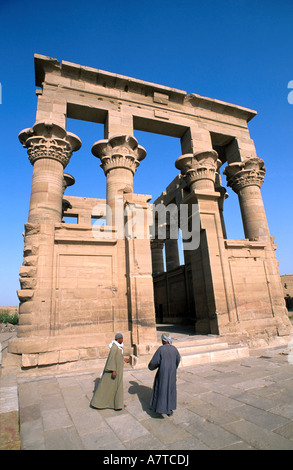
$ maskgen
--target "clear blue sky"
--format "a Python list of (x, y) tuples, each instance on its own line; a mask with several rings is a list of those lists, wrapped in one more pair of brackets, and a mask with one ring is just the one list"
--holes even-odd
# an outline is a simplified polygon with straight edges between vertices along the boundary
[[(281, 274), (293, 273), (292, 223), (293, 147), (293, 106), (288, 103), (288, 84), (293, 78), (293, 4), (292, 0), (159, 0), (73, 0), (69, 1), (53, 0), (49, 2), (14, 0), (0, 0), (1, 42), (0, 80), (2, 87), (2, 102), (0, 106), (1, 166), (1, 260), (0, 305), (17, 305), (18, 274), (22, 261), (23, 239), (22, 234), (28, 213), (32, 168), (28, 160), (26, 150), (21, 147), (17, 137), (20, 130), (33, 125), (35, 121), (36, 103), (33, 55), (37, 53), (68, 61), (173, 87), (255, 109), (259, 113), (248, 125), (259, 156), (265, 160), (267, 172), (262, 192), (271, 233), (275, 237)], [(135, 174), (134, 185), (136, 192), (157, 196), (177, 174), (173, 163), (181, 153), (179, 139), (139, 132), (134, 134), (149, 153)], [(66, 170), (76, 178), (76, 184), (66, 193), (81, 196), (105, 197), (105, 178), (98, 161), (91, 154), (92, 143), (103, 137), (103, 126), (69, 119), (67, 129), (81, 137), (83, 145), (81, 150), (73, 156)], [(228, 238), (244, 238), (237, 196), (229, 189), (230, 198), (226, 201), (225, 212)]]

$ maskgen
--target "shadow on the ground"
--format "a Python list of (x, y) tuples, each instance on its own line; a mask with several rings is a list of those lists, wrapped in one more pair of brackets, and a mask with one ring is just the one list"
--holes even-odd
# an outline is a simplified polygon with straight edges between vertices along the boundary
[(150, 402), (151, 398), (152, 390), (151, 388), (140, 384), (134, 381), (130, 381), (131, 386), (129, 388), (128, 392), (133, 395), (137, 395), (138, 398), (141, 404), (143, 411), (147, 413), (150, 417), (157, 419), (164, 419), (162, 415), (155, 412), (150, 408)]

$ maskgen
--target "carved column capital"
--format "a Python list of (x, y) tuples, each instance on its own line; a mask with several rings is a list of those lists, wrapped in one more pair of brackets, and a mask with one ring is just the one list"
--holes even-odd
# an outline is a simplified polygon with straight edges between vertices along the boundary
[(101, 159), (101, 166), (105, 173), (105, 176), (111, 170), (119, 168), (129, 169), (133, 175), (139, 165), (139, 162), (145, 158), (146, 152), (144, 148), (138, 144), (137, 140), (132, 135), (122, 135), (120, 136), (115, 136), (109, 139), (101, 140), (95, 143), (92, 147), (92, 154)]
[(248, 186), (258, 186), (260, 189), (264, 180), (266, 168), (265, 168), (263, 160), (257, 157), (253, 157), (255, 158), (248, 159), (242, 162), (235, 162), (230, 164), (225, 168), (223, 172), (226, 176), (227, 180), (227, 185), (231, 187), (237, 194), (242, 189)]
[(185, 154), (181, 156), (176, 160), (175, 164), (176, 168), (180, 170), (188, 186), (192, 189), (213, 189), (215, 181), (217, 166), (218, 155), (216, 151), (212, 150), (209, 150), (204, 152), (199, 152), (192, 154)]
[(23, 147), (27, 148), (28, 158), (32, 165), (34, 165), (35, 161), (40, 159), (47, 158), (53, 159), (60, 162), (63, 166), (64, 169), (69, 162), (73, 151), (77, 151), (81, 146), (81, 141), (77, 136), (67, 131), (62, 127), (54, 123), (38, 122), (31, 128), (25, 129), (21, 131), (18, 137)]

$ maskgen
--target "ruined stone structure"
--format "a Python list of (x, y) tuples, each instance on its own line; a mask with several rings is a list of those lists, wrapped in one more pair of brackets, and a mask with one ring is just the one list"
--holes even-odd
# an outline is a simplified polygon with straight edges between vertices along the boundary
[[(20, 142), (27, 151), (33, 171), (28, 221), (25, 225), (24, 260), (20, 270), (20, 317), (18, 337), (10, 342), (9, 352), (22, 355), (22, 365), (32, 367), (107, 356), (107, 345), (116, 331), (122, 331), (132, 353), (139, 357), (150, 352), (157, 342), (156, 320), (193, 324), (197, 333), (238, 336), (273, 335), (289, 335), (290, 325), (285, 306), (273, 239), (270, 235), (261, 193), (265, 172), (264, 162), (257, 155), (246, 124), (257, 114), (249, 109), (179, 90), (67, 62), (59, 63), (56, 59), (35, 55), (36, 85), (40, 87), (35, 125), (19, 133)], [(134, 129), (181, 138), (182, 155), (169, 163), (178, 169), (178, 176), (156, 200), (155, 204), (187, 206), (190, 211), (197, 206), (200, 220), (200, 242), (196, 248), (184, 251), (185, 265), (179, 265), (177, 240), (167, 234), (165, 239), (131, 236), (113, 224), (113, 216), (118, 211), (114, 201), (120, 201), (124, 223), (129, 210), (138, 207), (146, 215), (150, 206), (151, 195), (133, 194), (133, 179), (138, 168), (142, 171), (146, 151), (133, 136)], [(74, 178), (65, 172), (67, 164), (81, 146), (79, 138), (66, 130), (66, 117), (104, 124), (104, 140), (93, 143), (92, 152), (99, 160), (107, 182), (107, 200), (64, 195), (68, 186), (74, 184)], [(244, 240), (229, 240), (226, 236), (223, 209), (226, 192), (221, 176), (221, 165), (228, 184), (238, 195), (245, 235)], [(92, 218), (106, 217), (106, 224), (95, 231), (91, 222)], [(61, 221), (64, 213), (77, 216), (78, 224), (68, 224)], [(166, 273), (163, 261), (163, 245), (166, 253)], [(147, 232), (148, 226), (142, 222), (141, 231)]]

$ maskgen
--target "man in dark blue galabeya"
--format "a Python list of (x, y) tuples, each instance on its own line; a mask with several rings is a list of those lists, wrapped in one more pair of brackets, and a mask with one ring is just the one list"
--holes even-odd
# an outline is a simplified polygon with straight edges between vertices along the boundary
[(180, 361), (180, 355), (176, 347), (172, 345), (171, 335), (163, 334), (161, 338), (162, 340), (162, 346), (160, 346), (149, 363), (148, 368), (152, 370), (158, 369), (154, 382), (150, 406), (156, 413), (163, 414), (172, 415), (177, 406), (177, 391), (176, 387), (177, 371)]

